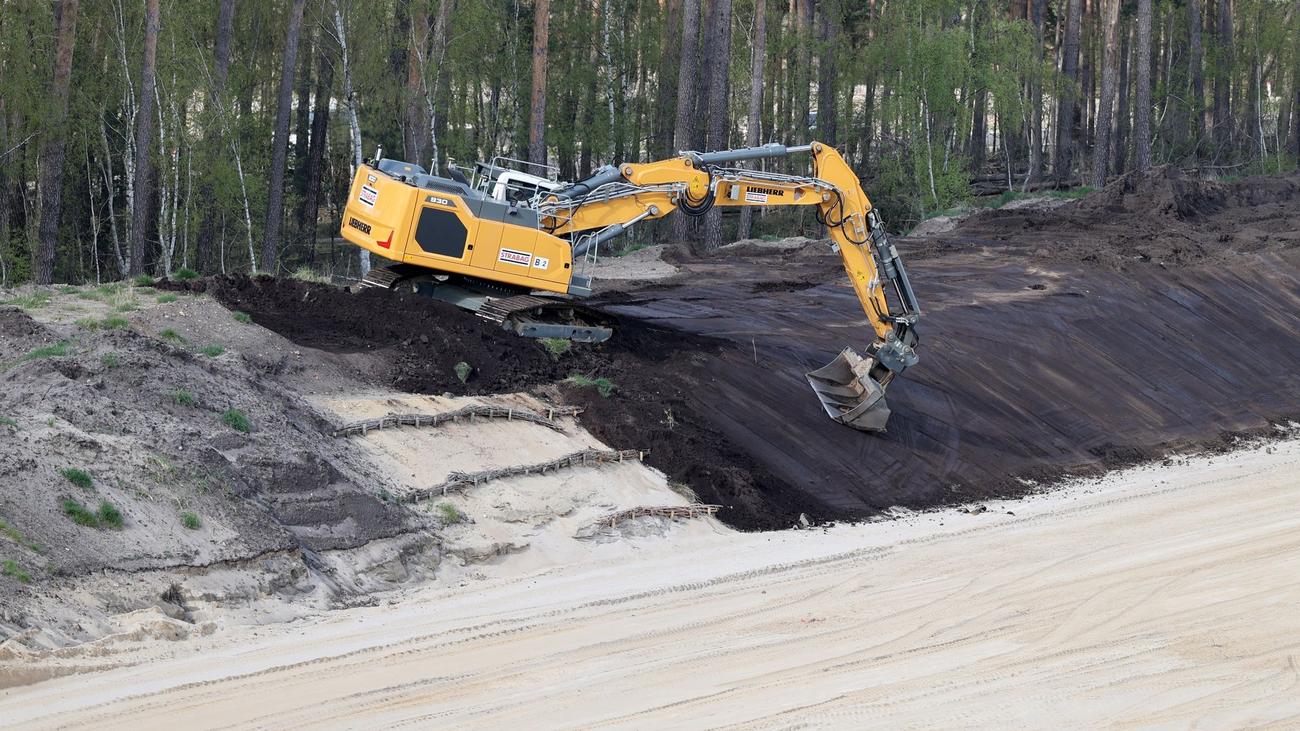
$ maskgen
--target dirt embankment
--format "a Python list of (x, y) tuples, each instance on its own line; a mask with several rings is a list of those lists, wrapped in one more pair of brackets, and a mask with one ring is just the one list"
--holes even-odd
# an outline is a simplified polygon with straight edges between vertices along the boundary
[[(1300, 177), (1254, 178), (1232, 184), (1194, 182), (1167, 168), (1144, 176), (1129, 176), (1086, 199), (1052, 210), (1001, 211), (976, 217), (944, 237), (900, 242), (926, 313), (921, 325), (921, 362), (889, 389), (894, 417), (885, 436), (861, 434), (828, 421), (803, 378), (846, 345), (865, 346), (869, 331), (835, 256), (820, 243), (789, 251), (757, 246), (734, 247), (704, 258), (671, 254), (681, 273), (670, 279), (602, 294), (597, 303), (620, 318), (614, 340), (553, 357), (534, 341), (521, 340), (441, 303), (373, 290), (355, 295), (318, 285), (243, 279), (217, 280), (207, 286), (218, 299), (298, 343), (340, 354), (365, 351), (384, 364), (370, 375), (398, 388), (425, 393), (468, 393), (543, 388), (577, 372), (614, 382), (608, 398), (589, 388), (562, 386), (563, 398), (587, 407), (582, 424), (610, 446), (651, 449), (650, 462), (709, 501), (728, 506), (719, 516), (741, 529), (791, 526), (802, 512), (817, 520), (867, 517), (890, 506), (924, 507), (1027, 492), (1063, 475), (1088, 474), (1179, 450), (1218, 445), (1300, 415), (1300, 340), (1297, 238), (1300, 227)], [(463, 385), (454, 373), (461, 360), (475, 369)]]

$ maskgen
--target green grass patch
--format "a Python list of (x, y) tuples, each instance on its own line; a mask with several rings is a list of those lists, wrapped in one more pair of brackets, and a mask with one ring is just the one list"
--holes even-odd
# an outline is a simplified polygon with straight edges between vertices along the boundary
[(167, 304), (176, 302), (179, 298), (178, 295), (170, 293), (157, 295), (156, 302), (160, 304)]
[(466, 383), (472, 372), (472, 367), (467, 362), (461, 361), (454, 366), (454, 372), (462, 384)]
[(323, 283), (327, 284), (331, 281), (329, 277), (316, 272), (308, 266), (301, 266), (292, 274), (293, 278), (303, 281), (318, 283)]
[(42, 552), (41, 546), (25, 537), (21, 532), (4, 521), (0, 519), (0, 535), (7, 538), (15, 543), (26, 547), (37, 552)]
[(50, 303), (53, 295), (45, 291), (39, 291), (28, 294), (19, 296), (0, 302), (0, 304), (11, 305), (26, 309), (34, 309), (44, 307)]
[(172, 274), (172, 278), (182, 281), (194, 280), (200, 276), (198, 272), (189, 268), (184, 267), (177, 270)]
[(571, 350), (572, 344), (570, 340), (563, 338), (543, 338), (539, 341), (555, 361), (563, 355)]
[(137, 287), (150, 287), (154, 285), (155, 281), (152, 276), (146, 274), (142, 274), (135, 277), (131, 280), (132, 284)]
[(194, 512), (182, 512), (180, 515), (181, 524), (186, 528), (190, 530), (198, 530), (202, 525), (202, 521)]
[(0, 426), (5, 426), (17, 429), (19, 428), (18, 422), (13, 419), (8, 417), (0, 416)]
[(98, 518), (102, 525), (117, 530), (121, 530), (124, 524), (124, 519), (122, 514), (118, 508), (107, 500), (102, 500), (98, 512)]
[(62, 511), (75, 523), (82, 526), (95, 528), (99, 528), (99, 520), (94, 513), (81, 503), (74, 499), (69, 498), (62, 501)]
[(81, 290), (77, 287), (72, 285), (62, 285), (58, 287), (59, 293), (64, 294), (76, 294)]
[(96, 320), (92, 318), (81, 318), (74, 323), (81, 328), (90, 331), (121, 329), (125, 329), (129, 327), (129, 321), (118, 315), (111, 315), (100, 320)]
[(173, 329), (169, 328), (160, 332), (160, 337), (178, 344), (184, 343), (184, 338)]
[(193, 407), (197, 406), (197, 399), (188, 390), (182, 389), (177, 389), (171, 393), (172, 401), (177, 405), (189, 407)]
[(66, 356), (68, 352), (68, 345), (67, 340), (54, 345), (35, 349), (22, 356), (21, 361), (27, 361)]
[(234, 320), (242, 324), (252, 324), (252, 317), (247, 313), (240, 311), (236, 311), (231, 314)]
[(83, 489), (91, 489), (93, 485), (93, 480), (89, 473), (79, 468), (71, 467), (59, 469), (60, 474), (71, 483)]
[(443, 523), (450, 525), (462, 523), (466, 520), (466, 516), (454, 505), (448, 502), (443, 502), (436, 507), (440, 518)]
[(204, 346), (198, 351), (203, 355), (212, 358), (222, 355), (225, 351), (223, 346), (214, 344), (210, 345)]
[(233, 429), (242, 433), (247, 433), (251, 431), (251, 423), (247, 416), (241, 411), (236, 409), (229, 409), (221, 414), (221, 422)]
[(20, 582), (25, 584), (31, 582), (31, 576), (25, 571), (13, 560), (6, 559), (0, 562), (0, 574), (14, 578)]
[(81, 290), (76, 293), (77, 298), (88, 300), (98, 300), (101, 298), (101, 294), (95, 290)]
[(611, 380), (603, 377), (599, 378), (593, 378), (584, 374), (574, 373), (569, 376), (564, 382), (578, 387), (595, 387), (602, 397), (608, 398), (617, 387)]
[(101, 356), (101, 364), (107, 368), (117, 368), (120, 364), (120, 357), (115, 353), (108, 353)]

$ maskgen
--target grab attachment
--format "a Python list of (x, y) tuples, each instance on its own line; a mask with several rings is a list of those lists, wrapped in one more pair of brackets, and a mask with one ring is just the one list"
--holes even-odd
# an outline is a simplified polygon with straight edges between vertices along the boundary
[(875, 358), (864, 358), (851, 348), (845, 348), (836, 358), (826, 365), (807, 374), (807, 379), (830, 417), (838, 422), (859, 430), (871, 432), (883, 432), (891, 413), (884, 396), (885, 387), (871, 375), (876, 365)]

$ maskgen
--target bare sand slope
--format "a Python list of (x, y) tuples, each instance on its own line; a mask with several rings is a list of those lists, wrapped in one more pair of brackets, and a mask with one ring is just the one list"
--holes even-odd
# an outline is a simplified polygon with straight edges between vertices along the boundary
[(9, 690), (0, 695), (0, 722), (29, 727), (380, 727), (507, 728), (863, 727), (1296, 726), (1300, 721), (1300, 440), (1126, 473), (1022, 501), (988, 504), (988, 512), (928, 514), (891, 522), (800, 532), (692, 537), (674, 550), (656, 548), (460, 591), (424, 589), (388, 606), (347, 610), (313, 623), (261, 630), (258, 637), (236, 637), (199, 655)]

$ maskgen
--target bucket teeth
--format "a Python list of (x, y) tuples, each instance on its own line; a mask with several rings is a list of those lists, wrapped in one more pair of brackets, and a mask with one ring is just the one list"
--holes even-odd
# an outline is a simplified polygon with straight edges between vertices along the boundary
[(808, 380), (828, 414), (833, 420), (859, 430), (874, 432), (884, 431), (890, 412), (884, 397), (884, 387), (869, 375), (874, 361), (859, 355), (850, 348), (846, 348), (836, 358), (826, 365), (807, 374)]

